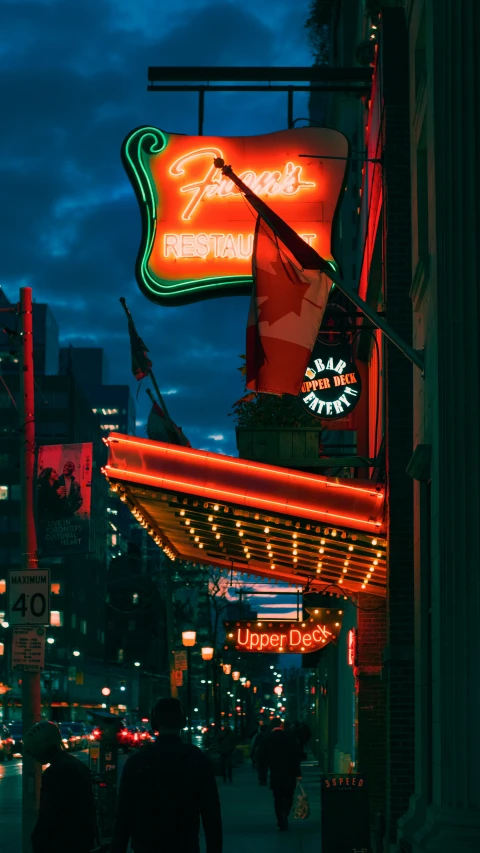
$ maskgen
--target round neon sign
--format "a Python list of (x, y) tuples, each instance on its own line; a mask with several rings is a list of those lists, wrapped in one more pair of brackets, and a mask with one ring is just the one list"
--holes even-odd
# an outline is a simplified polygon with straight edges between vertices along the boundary
[(313, 351), (309, 364), (306, 370), (303, 384), (298, 399), (310, 414), (323, 420), (332, 420), (346, 417), (357, 405), (361, 397), (362, 385), (360, 374), (350, 356), (343, 347), (317, 344)]

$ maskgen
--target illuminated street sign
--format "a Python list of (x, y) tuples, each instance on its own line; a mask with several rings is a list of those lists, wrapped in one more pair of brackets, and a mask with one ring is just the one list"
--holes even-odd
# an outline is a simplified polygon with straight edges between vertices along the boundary
[(360, 400), (362, 388), (361, 376), (355, 364), (344, 347), (316, 343), (304, 379), (298, 399), (310, 414), (323, 420), (333, 420), (345, 417), (352, 412)]
[[(194, 137), (168, 133), (153, 127), (140, 127), (129, 134), (122, 147), (122, 159), (137, 196), (142, 216), (142, 238), (136, 266), (137, 280), (145, 295), (153, 301), (164, 305), (194, 302), (208, 297), (249, 292), (251, 288), (251, 261), (256, 216), (230, 179), (214, 166), (214, 159), (219, 158), (232, 165), (241, 179), (327, 260), (334, 260), (332, 252), (332, 228), (343, 190), (348, 154), (348, 141), (342, 133), (331, 129), (301, 128), (252, 137)], [(303, 153), (324, 155), (326, 160), (298, 156)]]
[(280, 653), (307, 653), (317, 651), (329, 642), (335, 642), (338, 638), (341, 629), (342, 619), (342, 611), (334, 610), (319, 609), (314, 616), (302, 621), (270, 620), (260, 621), (244, 621), (225, 622), (226, 636), (224, 648), (247, 652)]

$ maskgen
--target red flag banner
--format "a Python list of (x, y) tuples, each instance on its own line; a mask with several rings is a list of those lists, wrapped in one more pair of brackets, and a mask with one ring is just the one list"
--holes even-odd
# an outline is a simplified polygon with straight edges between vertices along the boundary
[(331, 280), (318, 269), (300, 269), (290, 252), (265, 221), (259, 216), (256, 227), (253, 257), (253, 275), (254, 281), (247, 327), (247, 388), (253, 391), (280, 395), (284, 394), (299, 395), (311, 352), (316, 340), (330, 291)]

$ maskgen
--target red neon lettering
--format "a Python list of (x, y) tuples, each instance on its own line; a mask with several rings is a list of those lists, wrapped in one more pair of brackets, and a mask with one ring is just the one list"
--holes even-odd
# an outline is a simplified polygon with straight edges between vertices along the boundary
[(280, 647), (284, 647), (284, 640), (286, 643), (287, 637), (287, 635), (282, 635), (284, 634), (280, 635)]
[[(300, 631), (296, 629), (292, 629), (290, 632), (290, 646), (296, 646), (301, 644), (302, 638)], [(295, 634), (298, 638), (298, 640), (293, 638)]]
[(270, 637), (270, 645), (274, 648), (278, 647), (279, 645), (280, 640), (279, 635), (273, 633)]
[(259, 635), (257, 634), (252, 633), (250, 638), (250, 642), (249, 647), (251, 649), (257, 646), (258, 646), (259, 640)]
[[(211, 147), (196, 149), (182, 156), (171, 165), (169, 171), (173, 177), (179, 177), (186, 174), (187, 168), (193, 167), (200, 162), (204, 161), (207, 167), (203, 178), (183, 185), (178, 189), (182, 193), (190, 193), (191, 197), (182, 214), (182, 220), (190, 220), (203, 200), (218, 197), (225, 197), (239, 193), (238, 189), (233, 185), (232, 181), (222, 176), (220, 171), (213, 164), (214, 158), (223, 158), (223, 153), (220, 149)], [(291, 162), (287, 162), (282, 171), (265, 171), (258, 176), (252, 169), (243, 173), (239, 176), (256, 194), (273, 196), (280, 195), (290, 197), (296, 194), (301, 189), (316, 187), (316, 183), (302, 180), (302, 167)]]
[(268, 647), (270, 638), (268, 634), (264, 633), (263, 632), (260, 636), (260, 651), (264, 648)]
[(309, 647), (311, 646), (312, 642), (312, 637), (310, 634), (306, 633), (305, 635), (304, 633), (303, 642), (304, 646)]
[(248, 629), (244, 629), (245, 633), (245, 639), (243, 642), (242, 637), (242, 629), (240, 628), (237, 633), (237, 641), (238, 645), (244, 646), (248, 646), (250, 632)]

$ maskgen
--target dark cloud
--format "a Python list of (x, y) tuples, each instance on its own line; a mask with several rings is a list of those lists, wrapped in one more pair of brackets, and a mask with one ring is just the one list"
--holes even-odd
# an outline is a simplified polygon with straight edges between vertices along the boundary
[[(277, 0), (274, 6), (250, 0), (211, 3), (203, 0), (178, 0), (171, 4), (147, 0), (85, 0), (77, 4), (68, 0), (4, 0), (2, 7), (3, 44), (1, 48), (3, 133), (0, 142), (0, 178), (2, 182), (2, 262), (0, 281), (10, 298), (16, 299), (18, 285), (31, 284), (36, 300), (49, 302), (59, 324), (63, 343), (105, 346), (111, 366), (110, 382), (135, 382), (131, 379), (125, 319), (117, 297), (126, 296), (140, 331), (149, 346), (161, 387), (178, 392), (167, 397), (172, 414), (196, 445), (235, 454), (233, 424), (227, 413), (242, 391), (238, 356), (244, 349), (247, 298), (220, 299), (174, 309), (154, 307), (139, 292), (134, 280), (134, 265), (140, 238), (140, 216), (132, 190), (121, 165), (119, 153), (124, 136), (136, 125), (153, 124), (175, 132), (196, 133), (196, 95), (156, 94), (146, 92), (147, 65), (291, 65), (311, 62), (303, 28), (309, 1)], [(206, 99), (205, 132), (231, 135), (269, 132), (285, 127), (286, 111), (285, 95), (210, 95)], [(138, 420), (144, 422), (148, 411), (146, 394), (140, 391)], [(297, 115), (304, 114), (306, 99), (299, 97)], [(223, 440), (208, 439), (223, 434)]]

